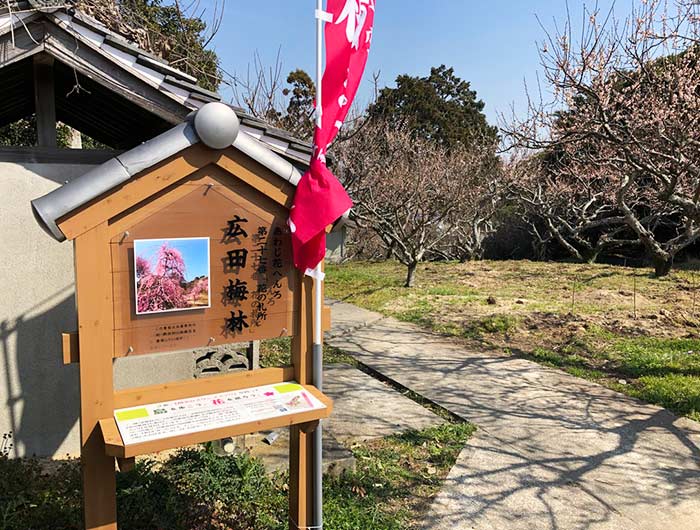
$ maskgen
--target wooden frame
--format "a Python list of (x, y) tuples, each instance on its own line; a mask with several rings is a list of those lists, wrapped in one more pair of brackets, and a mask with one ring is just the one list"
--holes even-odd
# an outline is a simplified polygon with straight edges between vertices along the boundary
[[(63, 357), (65, 363), (80, 363), (81, 439), (85, 526), (87, 530), (116, 530), (116, 497), (115, 462), (121, 470), (133, 467), (135, 456), (236, 435), (286, 426), (290, 426), (290, 528), (308, 527), (313, 511), (312, 473), (313, 433), (319, 420), (331, 414), (332, 401), (312, 385), (312, 347), (313, 281), (295, 272), (290, 278), (292, 321), (291, 366), (256, 370), (216, 377), (149, 386), (114, 392), (112, 365), (115, 349), (118, 293), (112, 280), (115, 260), (113, 253), (114, 240), (125, 228), (123, 219), (146, 218), (163, 208), (174, 197), (186, 196), (192, 188), (191, 183), (206, 178), (225, 183), (236, 178), (248, 187), (240, 191), (260, 201), (271, 201), (285, 222), (293, 195), (293, 186), (234, 149), (215, 151), (198, 144), (148, 170), (59, 220), (60, 229), (75, 243), (76, 294), (78, 307), (78, 332), (63, 333)], [(285, 416), (130, 445), (124, 444), (114, 418), (117, 409), (278, 383), (292, 380), (298, 383), (325, 405), (325, 409), (299, 412)], [(330, 328), (330, 310), (324, 307), (324, 329)]]

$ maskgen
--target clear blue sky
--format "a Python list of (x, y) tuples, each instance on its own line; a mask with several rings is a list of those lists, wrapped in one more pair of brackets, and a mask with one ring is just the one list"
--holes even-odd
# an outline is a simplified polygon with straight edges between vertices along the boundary
[[(397, 74), (426, 75), (431, 67), (444, 63), (455, 68), (457, 75), (471, 82), (473, 88), (486, 103), (486, 114), (492, 123), (496, 122), (497, 112), (508, 112), (513, 102), (520, 113), (525, 105), (523, 79), (533, 86), (539, 63), (536, 42), (544, 37), (536, 18), (537, 14), (547, 28), (553, 28), (554, 18), (562, 24), (566, 17), (566, 0), (498, 0), (480, 1), (458, 0), (376, 0), (375, 30), (365, 80), (357, 97), (368, 102), (371, 92), (371, 72), (381, 71), (380, 87), (393, 84)], [(214, 46), (226, 70), (243, 76), (257, 49), (265, 64), (272, 65), (279, 49), (285, 75), (298, 66), (313, 75), (315, 42), (314, 17), (315, 0), (226, 0), (224, 23), (214, 42)], [(606, 13), (615, 2), (615, 14), (625, 15), (634, 0), (598, 0), (599, 8)], [(569, 8), (575, 21), (580, 22), (584, 4), (590, 8), (596, 3), (569, 0)], [(211, 10), (214, 4), (213, 0), (203, 0), (201, 6)], [(224, 97), (231, 98), (230, 92), (223, 90)]]
[(205, 276), (209, 277), (210, 273), (209, 268), (209, 243), (207, 238), (188, 238), (186, 239), (136, 240), (134, 252), (137, 257), (140, 256), (148, 260), (151, 264), (152, 270), (154, 269), (157, 258), (158, 251), (164, 242), (180, 251), (184, 260), (186, 269), (184, 278), (188, 281), (200, 276)]

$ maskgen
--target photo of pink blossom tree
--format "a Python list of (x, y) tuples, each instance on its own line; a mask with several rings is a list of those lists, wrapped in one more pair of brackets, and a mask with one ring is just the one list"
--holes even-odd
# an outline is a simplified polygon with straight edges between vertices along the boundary
[(151, 239), (134, 241), (134, 260), (135, 282), (136, 315), (205, 308), (210, 307), (209, 266), (209, 238), (174, 238), (172, 239)]

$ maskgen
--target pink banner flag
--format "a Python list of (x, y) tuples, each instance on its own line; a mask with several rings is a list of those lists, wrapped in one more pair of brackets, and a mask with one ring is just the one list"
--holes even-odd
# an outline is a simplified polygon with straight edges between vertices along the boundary
[(326, 166), (326, 153), (348, 113), (361, 81), (367, 60), (372, 38), (375, 4), (375, 0), (328, 0), (326, 10), (333, 19), (325, 24), (326, 65), (322, 81), (322, 126), (316, 128), (314, 136), (314, 152), (309, 169), (302, 177), (297, 187), (289, 221), (292, 239), (295, 266), (303, 272), (316, 266), (325, 256), (325, 229), (351, 208), (352, 202), (341, 184)]

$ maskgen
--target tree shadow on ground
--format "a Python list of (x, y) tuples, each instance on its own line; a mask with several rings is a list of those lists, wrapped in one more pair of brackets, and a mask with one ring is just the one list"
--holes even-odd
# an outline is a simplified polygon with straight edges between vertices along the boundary
[(652, 528), (662, 526), (684, 528), (683, 518), (700, 510), (700, 424), (573, 376), (520, 359), (473, 347), (387, 318), (376, 325), (330, 341), (374, 369), (477, 425), (478, 431), (468, 445), (435, 504), (428, 527), (435, 530), (467, 527), (552, 530), (591, 530), (595, 528)]
[(42, 311), (30, 310), (13, 319), (0, 321), (0, 356), (6, 380), (2, 382), (8, 396), (6, 408), (13, 433), (16, 454), (24, 456), (53, 456), (59, 449), (78, 420), (79, 410), (79, 383), (77, 366), (63, 366), (61, 332), (75, 331), (76, 323), (74, 295), (65, 293), (72, 289), (66, 289), (36, 305), (37, 308), (49, 307)]

